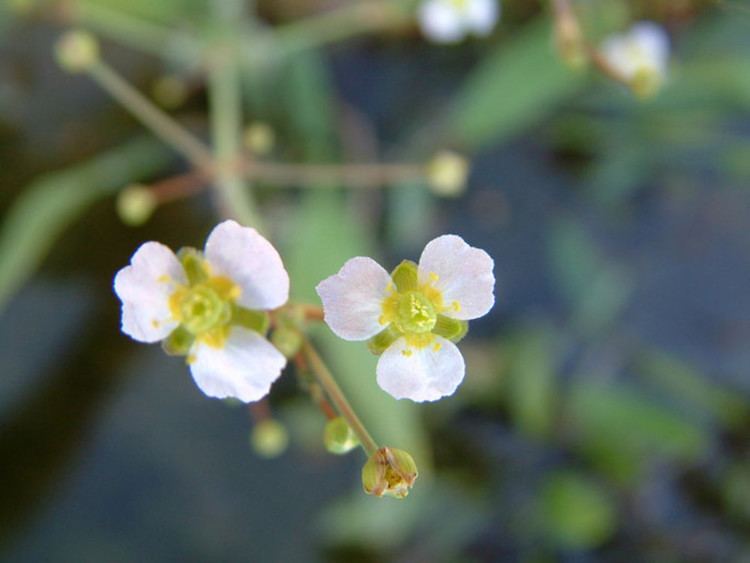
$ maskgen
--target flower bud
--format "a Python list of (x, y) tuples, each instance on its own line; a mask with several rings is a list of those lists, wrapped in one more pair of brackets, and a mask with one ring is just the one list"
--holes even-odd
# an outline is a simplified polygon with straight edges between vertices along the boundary
[(324, 443), (327, 450), (332, 453), (337, 454), (345, 454), (357, 447), (360, 443), (356, 435), (351, 428), (341, 416), (328, 421), (325, 427), (324, 434)]
[(446, 150), (437, 153), (427, 165), (426, 175), (428, 184), (431, 190), (437, 195), (445, 197), (456, 197), (462, 194), (466, 190), (469, 171), (469, 163), (465, 157), (453, 151)]
[(130, 226), (140, 226), (147, 222), (152, 215), (157, 206), (157, 201), (155, 196), (151, 190), (147, 187), (142, 185), (135, 184), (125, 188), (119, 192), (116, 202), (116, 209), (119, 216), (123, 223)]
[(303, 341), (301, 334), (298, 330), (282, 326), (275, 329), (271, 337), (272, 344), (287, 358), (292, 358), (297, 355), (302, 345)]
[(65, 70), (72, 73), (78, 73), (86, 71), (98, 62), (99, 56), (99, 47), (96, 38), (88, 32), (77, 30), (65, 33), (56, 45), (56, 55), (58, 63)]
[(250, 437), (250, 442), (253, 449), (258, 455), (267, 458), (275, 458), (282, 454), (287, 448), (289, 440), (288, 434), (286, 428), (276, 420), (268, 418), (259, 422), (253, 427)]
[(407, 496), (418, 475), (417, 467), (412, 457), (405, 451), (393, 448), (383, 447), (378, 450), (371, 456), (362, 469), (362, 477), (363, 487), (366, 493), (379, 497), (386, 495), (401, 499)]
[(587, 57), (583, 37), (578, 22), (572, 14), (567, 13), (559, 16), (555, 21), (555, 36), (556, 46), (562, 60), (572, 69), (581, 69), (586, 65)]
[(162, 106), (169, 109), (173, 109), (182, 105), (185, 101), (188, 95), (188, 89), (185, 80), (178, 76), (174, 75), (166, 75), (158, 78), (154, 83), (152, 87), (152, 94), (155, 100)]
[(244, 135), (244, 142), (245, 146), (252, 154), (261, 156), (266, 155), (272, 151), (275, 144), (275, 134), (273, 130), (268, 124), (261, 122), (251, 123), (245, 130)]

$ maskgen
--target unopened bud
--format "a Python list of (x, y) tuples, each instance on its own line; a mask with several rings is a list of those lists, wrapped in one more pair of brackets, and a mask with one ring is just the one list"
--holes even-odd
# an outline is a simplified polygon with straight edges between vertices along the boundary
[(580, 69), (584, 67), (587, 61), (586, 51), (582, 34), (578, 22), (574, 16), (566, 13), (559, 16), (555, 21), (555, 39), (557, 48), (561, 58), (570, 68), (576, 69)]
[(327, 450), (332, 453), (337, 454), (345, 454), (357, 447), (360, 443), (356, 435), (351, 428), (342, 417), (337, 417), (328, 421), (325, 427), (324, 434), (324, 443)]
[(428, 164), (426, 172), (428, 184), (433, 193), (445, 197), (456, 197), (462, 194), (466, 189), (469, 171), (469, 163), (467, 159), (461, 155), (453, 151), (445, 150), (436, 154)]
[(185, 81), (180, 77), (173, 75), (168, 75), (157, 78), (152, 87), (152, 94), (157, 103), (166, 108), (171, 109), (177, 108), (183, 104), (187, 98), (188, 90)]
[(271, 341), (276, 348), (287, 358), (292, 358), (297, 355), (302, 345), (303, 341), (301, 334), (298, 330), (281, 326), (275, 329), (272, 334)]
[(418, 475), (417, 467), (412, 457), (405, 451), (393, 448), (383, 447), (378, 450), (371, 456), (362, 469), (362, 477), (363, 487), (366, 493), (380, 497), (386, 495), (401, 499), (407, 496)]
[(86, 71), (98, 62), (99, 58), (99, 47), (96, 38), (88, 32), (77, 30), (65, 33), (57, 43), (55, 49), (58, 63), (65, 70), (72, 73), (78, 73)]
[(268, 124), (261, 122), (251, 123), (245, 130), (244, 135), (244, 142), (245, 146), (252, 154), (261, 156), (266, 155), (273, 150), (275, 143), (275, 134), (273, 130)]
[(275, 458), (282, 454), (287, 448), (289, 440), (288, 433), (285, 427), (280, 423), (273, 419), (266, 419), (257, 423), (252, 430), (250, 437), (250, 442), (252, 447), (257, 454), (266, 458)]
[(117, 212), (120, 218), (126, 225), (133, 226), (139, 226), (148, 221), (156, 208), (158, 203), (154, 194), (148, 187), (141, 185), (135, 184), (125, 188), (119, 192), (116, 202), (116, 206)]

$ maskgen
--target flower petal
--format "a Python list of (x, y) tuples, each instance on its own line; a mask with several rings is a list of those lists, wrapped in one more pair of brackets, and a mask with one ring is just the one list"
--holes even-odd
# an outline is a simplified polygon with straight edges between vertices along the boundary
[(660, 74), (666, 73), (669, 59), (670, 43), (668, 35), (664, 28), (654, 22), (646, 21), (642, 21), (632, 26), (629, 33), (630, 39), (639, 45), (644, 54), (646, 54), (654, 67)]
[(404, 337), (398, 339), (381, 356), (377, 365), (377, 382), (382, 389), (397, 399), (407, 398), (417, 402), (432, 401), (454, 393), (464, 376), (465, 366), (463, 358), (457, 347), (452, 342), (435, 335), (433, 343), (421, 348), (410, 346)]
[(121, 328), (123, 332), (138, 341), (148, 343), (156, 342), (166, 337), (179, 324), (172, 316), (169, 306), (169, 298), (178, 285), (187, 283), (185, 272), (175, 254), (166, 246), (156, 242), (147, 242), (140, 246), (131, 259), (130, 265), (123, 268), (116, 275), (114, 281), (114, 289), (122, 304), (122, 317)]
[(438, 43), (455, 43), (463, 39), (466, 33), (464, 26), (464, 22), (456, 8), (444, 0), (428, 0), (421, 4), (418, 13), (418, 18), (422, 32), (429, 39)]
[(467, 27), (475, 34), (481, 36), (485, 36), (490, 34), (494, 28), (498, 19), (500, 8), (497, 0), (469, 0), (465, 13), (465, 19)]
[[(422, 253), (419, 264), (419, 284), (428, 283), (442, 292), (444, 302), (449, 308), (441, 314), (460, 320), (468, 320), (485, 315), (494, 305), (494, 290), (495, 280), (493, 272), (494, 264), (492, 259), (485, 251), (470, 246), (461, 237), (454, 235), (443, 235), (429, 242)], [(451, 306), (456, 302), (458, 306)]]
[(216, 226), (210, 234), (205, 245), (205, 257), (212, 269), (213, 274), (228, 277), (240, 286), (242, 292), (238, 300), (238, 304), (249, 309), (258, 310), (269, 310), (282, 306), (289, 298), (289, 277), (284, 267), (280, 256), (272, 244), (252, 228), (244, 227), (232, 220), (227, 220)]
[(233, 327), (222, 347), (216, 347), (197, 341), (192, 347), (189, 357), (191, 373), (195, 382), (204, 394), (211, 397), (222, 398), (232, 397), (247, 402), (257, 401), (268, 394), (271, 385), (279, 376), (287, 360), (277, 349), (258, 333), (241, 327)]
[(319, 283), (316, 290), (323, 303), (325, 321), (334, 333), (345, 340), (365, 340), (374, 336), (386, 327), (378, 322), (382, 312), (382, 303), (388, 292), (388, 287), (392, 282), (389, 274), (376, 261), (366, 257), (356, 257), (347, 261), (337, 274), (333, 275)]

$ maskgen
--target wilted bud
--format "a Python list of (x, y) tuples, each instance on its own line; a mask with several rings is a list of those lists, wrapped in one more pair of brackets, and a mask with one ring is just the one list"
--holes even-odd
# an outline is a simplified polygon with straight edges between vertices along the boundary
[(362, 477), (363, 487), (366, 493), (380, 497), (386, 495), (401, 499), (407, 496), (418, 475), (417, 467), (412, 457), (405, 451), (393, 448), (383, 447), (376, 451), (368, 460), (362, 470)]
[(467, 159), (461, 155), (453, 151), (445, 150), (436, 154), (428, 164), (426, 172), (428, 184), (430, 188), (435, 194), (446, 197), (456, 197), (462, 194), (466, 188), (469, 171), (469, 163)]
[(288, 434), (286, 428), (280, 423), (273, 419), (266, 419), (257, 423), (252, 430), (250, 437), (250, 442), (252, 447), (257, 454), (266, 458), (275, 458), (282, 454), (287, 448), (289, 440)]
[(271, 152), (275, 144), (275, 134), (273, 130), (268, 124), (261, 122), (251, 123), (245, 130), (244, 135), (244, 143), (246, 147), (252, 154), (262, 156)]
[(157, 206), (157, 201), (155, 196), (152, 191), (147, 187), (139, 184), (135, 184), (125, 188), (119, 192), (116, 202), (116, 209), (120, 218), (126, 225), (133, 226), (139, 226), (145, 223), (152, 215)]
[(356, 435), (351, 428), (341, 416), (328, 421), (325, 427), (324, 434), (324, 443), (327, 450), (332, 453), (337, 454), (345, 454), (357, 447), (360, 443)]
[(292, 358), (298, 354), (303, 342), (303, 338), (298, 330), (282, 326), (275, 329), (271, 337), (271, 341), (276, 348), (288, 359)]
[(572, 14), (564, 13), (555, 19), (555, 39), (557, 48), (561, 58), (568, 66), (574, 69), (579, 69), (586, 65), (587, 57), (583, 37), (577, 20)]
[(157, 103), (166, 108), (172, 109), (180, 106), (185, 102), (188, 92), (187, 85), (183, 79), (174, 75), (165, 75), (157, 79), (152, 86), (152, 94)]
[(66, 32), (57, 43), (55, 48), (57, 60), (61, 67), (67, 71), (73, 73), (78, 73), (86, 71), (98, 62), (99, 56), (99, 47), (96, 38), (88, 32), (78, 30)]

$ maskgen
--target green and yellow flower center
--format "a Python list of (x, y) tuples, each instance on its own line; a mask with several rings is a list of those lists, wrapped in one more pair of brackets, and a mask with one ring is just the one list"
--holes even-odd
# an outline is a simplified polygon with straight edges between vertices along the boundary
[[(428, 282), (419, 285), (417, 265), (409, 261), (403, 261), (392, 273), (393, 284), (389, 289), (390, 293), (382, 302), (382, 312), (378, 322), (386, 328), (372, 339), (369, 344), (372, 351), (377, 354), (381, 353), (397, 339), (401, 337), (405, 338), (409, 347), (422, 348), (432, 345), (438, 350), (441, 346), (434, 341), (436, 335), (456, 341), (465, 335), (467, 326), (465, 322), (453, 319), (443, 315), (444, 312), (460, 310), (460, 305), (456, 302), (445, 304), (442, 292), (434, 285), (440, 280), (436, 274), (430, 274)], [(412, 350), (406, 349), (403, 354), (410, 355)]]
[[(213, 275), (210, 266), (198, 251), (191, 249), (184, 249), (178, 254), (188, 279), (188, 283), (177, 288), (168, 299), (172, 316), (180, 324), (163, 343), (165, 350), (169, 353), (177, 355), (186, 355), (195, 340), (219, 349), (224, 346), (232, 325), (240, 325), (264, 334), (268, 326), (268, 317), (265, 312), (246, 309), (237, 305), (237, 300), (241, 294), (241, 288), (228, 277)], [(188, 363), (192, 359), (188, 355)]]

